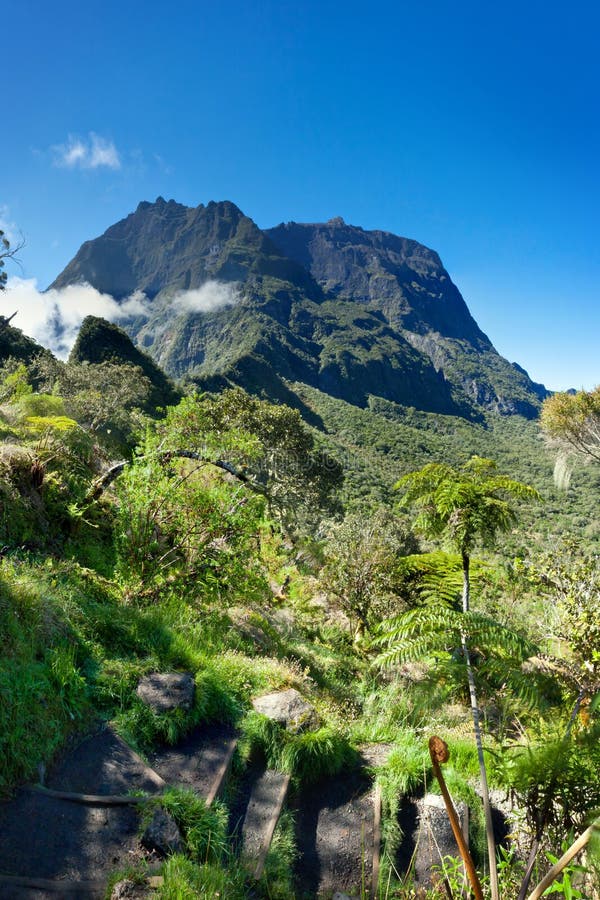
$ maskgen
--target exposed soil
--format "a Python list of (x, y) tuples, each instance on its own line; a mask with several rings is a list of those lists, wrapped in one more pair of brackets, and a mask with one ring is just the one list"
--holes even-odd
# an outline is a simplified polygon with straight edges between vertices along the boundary
[[(107, 880), (111, 872), (150, 857), (141, 850), (138, 839), (138, 814), (136, 808), (90, 806), (59, 800), (32, 791), (21, 790), (15, 799), (0, 804), (0, 853), (2, 874), (71, 881)], [(59, 897), (60, 893), (35, 890), (0, 883), (0, 893), (3, 898), (34, 898)], [(77, 898), (102, 897), (104, 892), (88, 888), (68, 895)]]
[[(139, 815), (136, 807), (77, 803), (23, 788), (14, 798), (0, 803), (0, 896), (5, 900), (55, 900), (62, 896), (84, 900), (104, 896), (106, 883), (112, 872), (129, 867), (143, 860), (152, 865), (158, 862), (157, 857), (141, 848), (139, 837)], [(208, 792), (223, 760), (223, 748), (232, 735), (224, 729), (204, 729), (196, 732), (175, 748), (164, 748), (154, 754), (152, 762), (160, 768), (160, 775), (151, 769), (109, 727), (82, 741), (67, 752), (47, 776), (46, 786), (52, 789), (80, 794), (125, 795), (137, 790), (156, 795), (164, 788), (164, 782), (193, 787), (202, 793)], [(2, 875), (59, 881), (58, 890), (31, 888), (1, 880)], [(72, 882), (80, 882), (80, 887), (74, 891), (68, 886)]]
[(227, 726), (219, 724), (203, 725), (183, 739), (176, 747), (162, 747), (149, 755), (149, 764), (169, 784), (175, 784), (195, 789), (204, 799), (209, 796), (223, 765), (235, 736), (234, 730)]
[(373, 838), (373, 800), (371, 779), (362, 771), (358, 770), (321, 781), (302, 792), (301, 804), (296, 800), (296, 831), (299, 853), (296, 876), (300, 897), (330, 897), (337, 891), (342, 891), (353, 897), (360, 897), (362, 885), (368, 891), (371, 881)]
[(150, 794), (160, 791), (163, 786), (154, 776), (151, 770), (141, 759), (110, 727), (88, 737), (66, 755), (48, 775), (45, 784), (50, 788), (65, 791), (96, 794), (126, 794), (135, 791), (143, 791)]
[(227, 796), (229, 811), (229, 834), (236, 852), (241, 852), (243, 837), (242, 833), (243, 825), (248, 809), (255, 784), (264, 776), (267, 769), (265, 761), (260, 758), (254, 758), (249, 764), (245, 770), (227, 786)]

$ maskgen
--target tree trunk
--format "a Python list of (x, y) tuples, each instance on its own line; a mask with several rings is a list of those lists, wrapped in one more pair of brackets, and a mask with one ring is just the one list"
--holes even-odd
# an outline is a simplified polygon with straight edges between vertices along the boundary
[(463, 582), (463, 587), (462, 602), (463, 612), (465, 613), (469, 612), (470, 604), (470, 557), (464, 551), (462, 554)]
[[(480, 773), (480, 779), (485, 818), (490, 875), (490, 884), (492, 900), (499, 900), (499, 894), (496, 858), (496, 847), (494, 835), (488, 784), (484, 757), (480, 723), (480, 713), (477, 699), (475, 683), (466, 637), (463, 631), (461, 641), (467, 672), (474, 729)], [(470, 601), (470, 581), (469, 577), (470, 559), (468, 554), (462, 552), (463, 572), (463, 612), (468, 614)]]

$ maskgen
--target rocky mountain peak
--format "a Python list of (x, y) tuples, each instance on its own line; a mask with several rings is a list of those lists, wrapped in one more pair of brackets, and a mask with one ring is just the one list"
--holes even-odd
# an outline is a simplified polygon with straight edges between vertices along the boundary
[[(436, 252), (416, 241), (381, 230), (366, 230), (335, 217), (324, 223), (301, 224), (292, 221), (263, 231), (231, 201), (214, 201), (191, 208), (159, 196), (154, 203), (145, 202), (97, 239), (87, 242), (51, 287), (60, 288), (83, 280), (120, 301), (139, 290), (147, 297), (147, 317), (128, 323), (128, 331), (171, 375), (227, 379), (273, 396), (287, 396), (291, 382), (304, 382), (335, 396), (363, 406), (371, 395), (431, 411), (480, 416), (481, 408), (534, 416), (545, 389), (500, 356), (478, 326)], [(218, 302), (195, 296), (192, 305), (183, 306), (178, 298), (213, 282), (234, 282), (235, 301)]]

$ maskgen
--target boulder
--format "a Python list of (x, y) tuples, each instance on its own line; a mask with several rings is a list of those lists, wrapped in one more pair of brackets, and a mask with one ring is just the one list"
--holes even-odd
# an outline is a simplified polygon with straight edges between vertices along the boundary
[(262, 617), (248, 609), (237, 607), (233, 607), (228, 609), (228, 615), (239, 634), (244, 638), (252, 642), (259, 648), (263, 650), (267, 650), (273, 642), (261, 625)]
[(143, 677), (139, 682), (136, 693), (138, 697), (156, 713), (162, 713), (180, 708), (189, 711), (193, 706), (195, 690), (194, 676), (188, 672), (183, 673), (151, 673)]
[(147, 848), (155, 851), (164, 856), (174, 853), (184, 852), (185, 846), (181, 832), (173, 817), (159, 806), (155, 811), (152, 819), (142, 835), (142, 844)]
[[(408, 814), (408, 819), (404, 822), (402, 812), (400, 824), (409, 840), (411, 856), (414, 849), (414, 878), (415, 886), (420, 888), (431, 887), (439, 878), (437, 871), (442, 865), (443, 858), (447, 856), (458, 857), (459, 853), (442, 797), (434, 794), (426, 794), (422, 799), (411, 801), (412, 813), (404, 808), (404, 815)], [(463, 803), (458, 803), (456, 809), (461, 826), (465, 827), (468, 822), (468, 807)], [(414, 825), (412, 829), (409, 824), (411, 820)]]
[(315, 729), (319, 726), (319, 720), (315, 709), (298, 691), (292, 688), (287, 690), (270, 693), (257, 698), (252, 701), (255, 710), (282, 725), (288, 730), (294, 733)]
[(123, 879), (115, 884), (111, 892), (110, 900), (137, 900), (141, 900), (149, 895), (145, 884), (137, 883), (129, 879)]

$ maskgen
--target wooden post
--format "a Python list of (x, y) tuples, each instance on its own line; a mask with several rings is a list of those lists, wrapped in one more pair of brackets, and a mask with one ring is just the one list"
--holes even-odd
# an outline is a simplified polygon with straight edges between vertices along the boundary
[(442, 794), (452, 829), (461, 856), (476, 900), (483, 900), (483, 891), (467, 845), (463, 836), (458, 817), (441, 771), (441, 764), (449, 759), (449, 751), (446, 743), (435, 735), (429, 739), (429, 747), (434, 773), (439, 783)]

